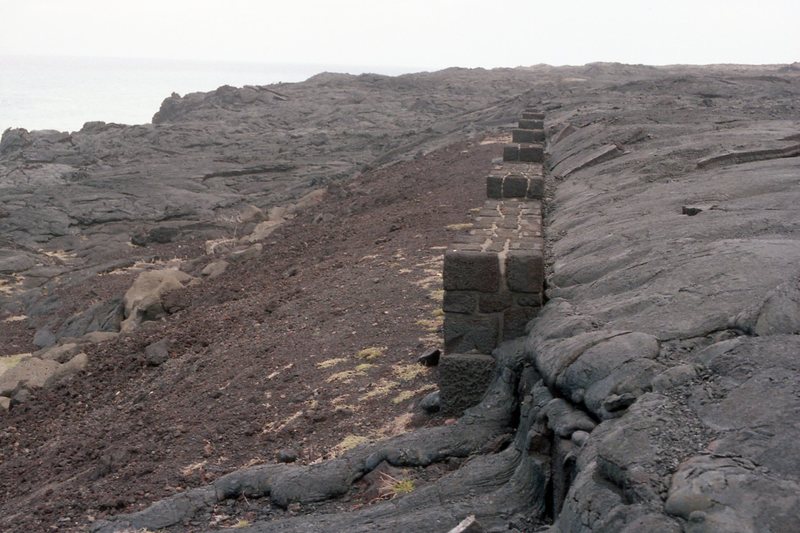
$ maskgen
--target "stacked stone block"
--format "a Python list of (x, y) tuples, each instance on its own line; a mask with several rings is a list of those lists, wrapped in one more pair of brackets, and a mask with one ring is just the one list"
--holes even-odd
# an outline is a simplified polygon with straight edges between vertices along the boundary
[[(445, 292), (443, 303), (445, 352), (440, 361), (439, 380), (442, 409), (445, 414), (458, 414), (466, 408), (479, 402), (490, 382), (494, 371), (494, 360), (490, 353), (502, 342), (524, 335), (526, 325), (536, 314), (543, 303), (544, 268), (541, 203), (544, 187), (541, 144), (530, 145), (522, 143), (504, 147), (504, 164), (495, 166), (487, 177), (487, 200), (473, 218), (472, 229), (456, 238), (445, 254), (443, 278)], [(520, 122), (520, 131), (534, 131), (537, 138), (543, 140), (542, 114), (527, 110)], [(512, 158), (505, 155), (514, 147), (517, 154)], [(521, 126), (539, 126), (530, 129)]]
[(487, 197), (491, 199), (500, 199), (511, 198), (540, 200), (544, 194), (544, 184), (543, 169), (541, 164), (518, 164), (516, 165), (499, 165), (493, 168), (487, 177)]
[(517, 129), (512, 130), (512, 143), (505, 146), (503, 154), (503, 160), (509, 162), (529, 162), (542, 163), (544, 155), (543, 147), (544, 137), (544, 131), (543, 126), (544, 118), (544, 114), (534, 111), (526, 110), (519, 121)]

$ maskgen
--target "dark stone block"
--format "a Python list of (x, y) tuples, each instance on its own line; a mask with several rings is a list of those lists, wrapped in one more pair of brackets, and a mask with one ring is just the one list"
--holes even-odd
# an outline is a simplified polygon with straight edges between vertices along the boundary
[(512, 142), (517, 143), (540, 143), (545, 141), (545, 135), (544, 130), (538, 129), (514, 129), (512, 132)]
[(486, 177), (487, 193), (487, 197), (490, 198), (497, 199), (502, 198), (502, 187), (503, 181), (502, 177), (498, 176), (493, 176), (491, 175)]
[(503, 161), (519, 161), (519, 156), (520, 148), (518, 144), (509, 144), (504, 146), (503, 153)]
[(479, 304), (478, 308), (481, 313), (489, 313), (500, 312), (505, 310), (512, 306), (513, 300), (512, 295), (506, 292), (491, 294), (481, 294), (479, 298)]
[(475, 405), (480, 402), (489, 386), (493, 377), (495, 369), (495, 361), (491, 356), (479, 354), (459, 354), (444, 355), (440, 360), (439, 371), (440, 403), (444, 415), (459, 415), (466, 409)]
[(506, 275), (508, 287), (512, 292), (541, 293), (543, 288), (544, 266), (543, 256), (541, 252), (537, 250), (520, 250), (518, 251), (510, 251), (506, 258)]
[(503, 327), (503, 340), (508, 340), (525, 335), (525, 328), (528, 322), (536, 316), (539, 308), (525, 307), (510, 308), (504, 312)]
[(544, 196), (544, 192), (545, 188), (544, 179), (542, 176), (535, 176), (530, 179), (529, 187), (527, 193), (527, 197), (533, 199), (542, 199)]
[(522, 114), (521, 118), (527, 120), (544, 120), (545, 114), (541, 112), (535, 111), (531, 111), (526, 110)]
[(504, 181), (502, 195), (507, 198), (525, 198), (527, 194), (529, 179), (522, 176), (516, 176), (512, 175), (507, 177)]
[(444, 259), (443, 278), (444, 289), (448, 291), (453, 290), (475, 290), (483, 292), (496, 292), (500, 285), (500, 267), (497, 255), (492, 253), (456, 250), (450, 250), (445, 253)]
[(497, 346), (499, 339), (499, 317), (495, 315), (478, 316), (450, 313), (445, 313), (444, 328), (445, 353), (469, 352), (476, 351), (480, 353), (489, 354)]
[(443, 299), (443, 310), (446, 312), (470, 314), (474, 313), (477, 307), (478, 301), (478, 296), (476, 293), (460, 291), (445, 291)]
[(541, 293), (520, 293), (515, 295), (515, 301), (518, 306), (529, 307), (541, 307), (543, 304), (543, 298)]
[(541, 163), (544, 157), (543, 146), (540, 144), (521, 144), (519, 147), (519, 151), (518, 156), (520, 161)]
[(539, 119), (520, 119), (519, 122), (519, 129), (543, 130), (543, 120)]

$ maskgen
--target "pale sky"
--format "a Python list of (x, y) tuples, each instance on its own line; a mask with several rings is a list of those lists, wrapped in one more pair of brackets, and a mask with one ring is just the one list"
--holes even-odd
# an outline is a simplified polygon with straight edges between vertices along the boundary
[(0, 55), (57, 55), (185, 59), (324, 65), (362, 65), (435, 69), (451, 66), (474, 67), (516, 66), (543, 63), (558, 65), (605, 61), (653, 64), (695, 63), (787, 63), (800, 60), (800, 0), (691, 0), (546, 0), (511, 1), (499, 0), (304, 0), (0, 0)]

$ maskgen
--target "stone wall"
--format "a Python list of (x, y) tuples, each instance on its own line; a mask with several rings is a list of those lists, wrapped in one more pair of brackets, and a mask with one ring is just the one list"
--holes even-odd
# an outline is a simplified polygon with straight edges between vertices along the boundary
[[(501, 343), (524, 335), (526, 326), (543, 304), (544, 268), (541, 203), (544, 191), (543, 160), (543, 145), (539, 143), (514, 142), (504, 147), (503, 162), (495, 165), (486, 179), (488, 201), (474, 214), (470, 231), (457, 236), (445, 254), (443, 272), (444, 294), (444, 354), (440, 362), (439, 380), (442, 409), (446, 414), (457, 414), (480, 400), (491, 379), (494, 367), (493, 350)], [(512, 139), (544, 140), (543, 114), (527, 110), (512, 133)]]

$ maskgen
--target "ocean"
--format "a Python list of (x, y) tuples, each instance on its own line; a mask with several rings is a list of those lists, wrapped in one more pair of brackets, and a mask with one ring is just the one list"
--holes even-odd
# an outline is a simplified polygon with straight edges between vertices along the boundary
[(63, 131), (77, 131), (88, 121), (100, 121), (133, 124), (149, 123), (163, 100), (174, 92), (183, 95), (190, 92), (213, 90), (222, 85), (240, 86), (302, 81), (319, 72), (330, 71), (357, 73), (377, 71), (386, 75), (412, 71), (408, 69), (333, 66), (327, 65), (295, 65), (138, 59), (0, 56), (0, 133), (11, 126), (29, 129), (51, 129)]

